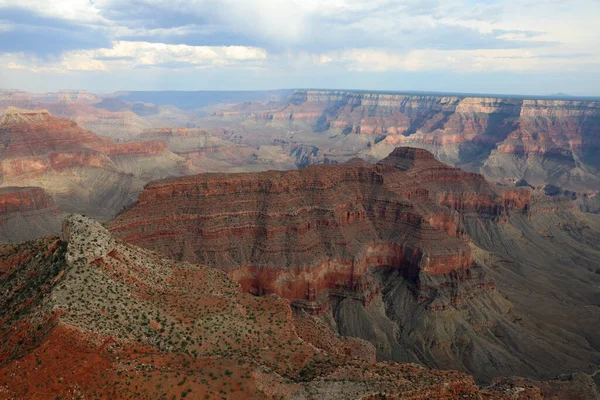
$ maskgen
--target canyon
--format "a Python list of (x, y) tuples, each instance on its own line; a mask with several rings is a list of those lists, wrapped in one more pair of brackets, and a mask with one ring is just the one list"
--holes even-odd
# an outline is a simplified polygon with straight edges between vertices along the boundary
[[(146, 183), (161, 178), (186, 175), (209, 171), (241, 171), (296, 168), (291, 157), (282, 155), (276, 147), (264, 146), (259, 149), (226, 141), (213, 136), (205, 130), (190, 128), (165, 128), (143, 129), (134, 140), (125, 141), (95, 134), (82, 128), (74, 121), (54, 116), (47, 110), (27, 110), (9, 106), (0, 119), (0, 187), (41, 187), (51, 195), (62, 210), (68, 213), (82, 213), (104, 221), (110, 219), (120, 210), (134, 201)], [(25, 223), (22, 230), (30, 233), (24, 236), (18, 234), (19, 226), (15, 226), (14, 240), (5, 236), (4, 241), (16, 241), (31, 237), (34, 228)], [(57, 231), (58, 224), (52, 223), (52, 230), (40, 229), (38, 237)]]
[(234, 398), (479, 398), (486, 399), (541, 398), (598, 399), (596, 372), (600, 363), (600, 302), (600, 180), (599, 176), (600, 102), (593, 100), (322, 90), (223, 93), (170, 92), (162, 98), (153, 92), (118, 92), (101, 96), (80, 90), (40, 94), (0, 90), (0, 121), (0, 244), (0, 360), (0, 398), (95, 397), (112, 389), (111, 397), (185, 397), (183, 393)]
[(276, 296), (254, 296), (244, 291), (225, 274), (211, 267), (165, 259), (157, 254), (120, 241), (95, 220), (72, 214), (64, 220), (61, 235), (10, 246), (0, 246), (0, 310), (0, 379), (3, 383), (0, 398), (99, 397), (127, 398), (222, 397), (234, 399), (348, 399), (441, 399), (477, 398), (492, 400), (562, 398), (598, 398), (592, 378), (581, 374), (560, 380), (543, 382), (512, 378), (499, 380), (486, 387), (477, 386), (472, 377), (460, 372), (434, 370), (415, 364), (376, 361), (374, 347), (363, 340), (339, 337), (316, 317), (292, 313), (286, 300)]
[(158, 126), (167, 126), (183, 124), (193, 124), (195, 117), (191, 114), (173, 107), (166, 106), (162, 107), (140, 102), (126, 103), (115, 97), (105, 97), (85, 91), (78, 91), (66, 90), (55, 93), (32, 93), (16, 90), (0, 90), (0, 111), (13, 107), (31, 110), (37, 110), (44, 109), (56, 116), (74, 121), (80, 126), (97, 134), (119, 140), (130, 140), (146, 129)]
[(205, 174), (158, 181), (148, 184), (136, 203), (107, 224), (109, 229), (126, 242), (157, 251), (173, 259), (208, 265), (225, 271), (247, 291), (260, 296), (275, 294), (288, 300), (296, 311), (319, 316), (342, 336), (359, 337), (373, 343), (378, 358), (423, 363), (431, 367), (466, 371), (485, 382), (495, 376), (515, 375), (549, 379), (565, 369), (584, 372), (600, 361), (600, 347), (594, 333), (598, 327), (597, 295), (600, 225), (598, 215), (583, 214), (569, 198), (548, 196), (529, 187), (500, 186), (488, 183), (483, 176), (437, 162), (433, 154), (423, 149), (400, 147), (375, 165), (356, 158), (340, 165), (318, 165), (299, 170), (233, 174)]
[[(598, 168), (600, 131), (600, 101), (582, 98), (564, 99), (531, 97), (325, 90), (303, 90), (264, 92), (167, 92), (120, 92), (99, 96), (85, 91), (66, 91), (40, 94), (2, 90), (0, 94), (0, 110), (13, 106), (31, 109), (48, 109), (52, 114), (73, 120), (94, 133), (121, 141), (134, 141), (154, 135), (162, 129), (171, 130), (172, 152), (177, 149), (203, 172), (235, 172), (298, 168), (321, 163), (340, 163), (357, 156), (373, 163), (385, 157), (398, 145), (426, 148), (442, 161), (469, 171), (481, 173), (490, 181), (511, 184), (522, 181), (536, 187), (551, 184), (570, 191), (593, 194), (599, 190)], [(228, 142), (229, 148), (214, 164), (205, 161), (206, 156), (193, 150), (205, 135)], [(181, 129), (188, 128), (187, 139), (181, 139)], [(197, 144), (189, 137), (198, 134)], [(183, 144), (192, 146), (182, 151)]]
[(296, 90), (285, 99), (268, 103), (249, 102), (212, 112), (212, 119), (237, 124), (243, 128), (245, 143), (263, 143), (276, 140), (283, 140), (289, 143), (313, 145), (318, 148), (320, 163), (326, 158), (343, 162), (355, 155), (374, 162), (386, 156), (396, 147), (402, 145), (429, 149), (441, 161), (475, 172), (480, 172), (489, 180), (513, 183), (523, 179), (535, 186), (553, 184), (574, 191), (598, 190), (600, 186), (598, 175), (598, 153), (600, 137), (600, 102), (586, 99), (566, 100), (552, 100), (540, 98), (495, 97), (324, 90)]
[(166, 144), (169, 150), (183, 158), (198, 171), (207, 172), (234, 172), (261, 171), (271, 169), (295, 169), (296, 166), (292, 158), (285, 154), (280, 147), (266, 145), (253, 147), (248, 145), (234, 143), (230, 141), (221, 139), (204, 129), (186, 128), (157, 128), (144, 130), (141, 134), (136, 137), (136, 141), (147, 142), (160, 141)]
[(161, 143), (116, 143), (113, 139), (102, 137), (81, 128), (73, 121), (54, 117), (46, 110), (28, 110), (8, 108), (0, 120), (0, 187), (15, 186), (39, 186), (49, 193), (64, 211), (84, 213), (102, 220), (108, 219), (124, 206), (132, 202), (145, 183), (151, 180), (186, 173), (187, 167), (184, 159), (172, 153)]

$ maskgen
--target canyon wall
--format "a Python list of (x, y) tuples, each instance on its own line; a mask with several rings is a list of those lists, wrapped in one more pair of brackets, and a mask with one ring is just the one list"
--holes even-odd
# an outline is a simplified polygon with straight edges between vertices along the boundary
[[(109, 230), (127, 242), (161, 252), (174, 259), (205, 264), (224, 270), (245, 290), (259, 296), (274, 294), (288, 299), (294, 309), (321, 317), (342, 335), (362, 338), (374, 344), (379, 359), (416, 361), (441, 368), (457, 368), (474, 373), (479, 380), (505, 374), (548, 377), (562, 370), (584, 370), (586, 365), (600, 359), (600, 344), (593, 339), (595, 308), (580, 306), (593, 303), (594, 262), (600, 261), (595, 245), (578, 246), (582, 235), (591, 238), (600, 236), (600, 225), (582, 225), (575, 203), (560, 196), (548, 197), (539, 188), (490, 185), (482, 175), (442, 164), (428, 150), (400, 147), (375, 165), (356, 158), (339, 165), (317, 165), (294, 171), (233, 174), (211, 173), (153, 182), (146, 186), (137, 203), (108, 223)], [(552, 265), (547, 286), (569, 285), (568, 299), (552, 300), (555, 291), (536, 284), (537, 295), (549, 304), (580, 304), (576, 308), (565, 310), (562, 319), (540, 311), (528, 295), (510, 289), (516, 285), (527, 287), (525, 272)], [(576, 335), (578, 339), (561, 348), (551, 345), (557, 336)], [(586, 329), (575, 329), (571, 321), (588, 321)], [(508, 300), (499, 289), (497, 282), (512, 294)], [(579, 253), (578, 266), (567, 261)], [(564, 273), (574, 278), (565, 280)]]
[[(134, 199), (148, 181), (190, 173), (185, 159), (169, 151), (164, 142), (131, 142), (119, 143), (109, 138), (99, 136), (78, 126), (74, 121), (55, 117), (46, 110), (25, 110), (9, 107), (0, 120), (0, 186), (36, 186), (45, 189), (66, 212), (81, 212), (103, 220), (109, 218)], [(40, 235), (48, 231), (42, 229)]]
[[(442, 275), (468, 270), (472, 260), (467, 243), (458, 237), (455, 219), (461, 213), (486, 211), (493, 218), (503, 218), (507, 202), (486, 183), (483, 177), (441, 164), (429, 153), (421, 149), (399, 148), (379, 164), (373, 165), (357, 159), (342, 165), (313, 167), (288, 172), (270, 171), (258, 174), (206, 174), (150, 183), (139, 197), (136, 206), (109, 223), (111, 228), (127, 241), (162, 251), (174, 258), (213, 265), (228, 270), (238, 270), (239, 279), (249, 290), (257, 293), (274, 292), (291, 300), (315, 301), (324, 290), (359, 285), (368, 268), (374, 266), (393, 268), (414, 279), (421, 274)], [(167, 212), (175, 203), (180, 213)]]
[(72, 397), (74, 389), (80, 397), (153, 398), (189, 397), (206, 398), (218, 393), (229, 399), (359, 399), (392, 399), (399, 398), (445, 400), (453, 398), (517, 399), (542, 400), (546, 391), (570, 400), (581, 398), (568, 393), (596, 395), (596, 390), (589, 387), (590, 377), (582, 375), (572, 381), (533, 382), (515, 378), (502, 380), (489, 387), (478, 386), (472, 376), (456, 371), (433, 370), (414, 363), (381, 362), (375, 359), (375, 347), (363, 340), (341, 337), (319, 318), (291, 312), (288, 301), (276, 296), (254, 296), (245, 292), (225, 274), (206, 266), (173, 261), (119, 240), (96, 221), (79, 215), (65, 217), (62, 234), (12, 246), (0, 246), (0, 306), (4, 311), (0, 319), (0, 378), (6, 398), (37, 398)]
[(32, 239), (37, 237), (54, 233), (60, 228), (64, 214), (51, 196), (40, 187), (2, 187), (0, 190), (0, 243), (18, 242)]
[[(425, 148), (434, 153), (438, 159), (471, 171), (483, 173), (488, 179), (510, 183), (523, 179), (534, 185), (555, 184), (570, 190), (600, 190), (600, 180), (598, 176), (600, 140), (600, 101), (486, 97), (323, 90), (296, 90), (284, 101), (267, 104), (245, 104), (222, 111), (215, 111), (213, 116), (225, 120), (240, 120), (243, 126), (264, 126), (268, 129), (303, 132), (305, 135), (273, 135), (273, 140), (282, 138), (296, 144), (317, 145), (321, 153), (316, 162), (322, 162), (326, 158), (346, 161), (349, 152), (367, 159), (379, 160), (385, 157), (396, 147), (401, 145)], [(246, 136), (245, 140), (249, 143), (253, 140)]]

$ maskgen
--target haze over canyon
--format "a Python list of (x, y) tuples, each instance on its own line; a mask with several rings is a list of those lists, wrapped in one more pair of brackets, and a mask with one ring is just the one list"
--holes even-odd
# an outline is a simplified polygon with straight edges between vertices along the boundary
[(537, 97), (301, 89), (245, 92), (118, 92), (103, 95), (69, 90), (50, 94), (0, 89), (0, 338), (0, 398), (191, 398), (462, 399), (597, 399), (600, 361), (600, 108), (600, 99), (561, 96)]

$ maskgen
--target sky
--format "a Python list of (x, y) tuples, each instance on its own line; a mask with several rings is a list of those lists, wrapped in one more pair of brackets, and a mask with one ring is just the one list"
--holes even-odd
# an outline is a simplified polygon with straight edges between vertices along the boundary
[(597, 96), (600, 90), (600, 0), (214, 0), (0, 0), (0, 87), (40, 92), (83, 88), (100, 94), (121, 90), (250, 90), (296, 88), (318, 88), (392, 90), (544, 95), (558, 93)]

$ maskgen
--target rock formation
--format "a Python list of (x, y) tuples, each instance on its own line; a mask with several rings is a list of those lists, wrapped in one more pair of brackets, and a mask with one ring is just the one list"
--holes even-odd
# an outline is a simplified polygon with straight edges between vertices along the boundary
[[(488, 389), (477, 387), (472, 377), (460, 372), (432, 370), (419, 365), (374, 361), (374, 348), (364, 341), (339, 337), (317, 318), (307, 315), (294, 315), (285, 300), (275, 296), (257, 297), (247, 293), (220, 271), (204, 266), (166, 260), (154, 253), (119, 241), (97, 222), (74, 214), (65, 219), (61, 237), (54, 236), (9, 247), (0, 247), (0, 310), (0, 376), (3, 398), (105, 397), (120, 398), (224, 397), (234, 399), (260, 399), (269, 398), (310, 399), (386, 398), (427, 399), (481, 398), (492, 399), (544, 399), (543, 383), (521, 382), (500, 382)], [(585, 384), (571, 387), (590, 389)]]
[[(349, 151), (355, 155), (378, 160), (386, 156), (397, 145), (407, 145), (425, 148), (433, 152), (440, 160), (477, 172), (481, 172), (489, 179), (514, 182), (524, 178), (536, 186), (551, 183), (572, 190), (600, 190), (600, 179), (597, 175), (600, 143), (600, 103), (596, 101), (535, 99), (404, 94), (398, 93), (297, 90), (284, 101), (265, 104), (248, 103), (213, 113), (214, 117), (227, 121), (238, 120), (246, 127), (256, 125), (266, 127), (252, 130), (246, 129), (245, 143), (252, 144), (254, 130), (264, 142), (264, 132), (279, 132), (272, 134), (274, 142), (283, 138), (296, 144), (316, 145), (331, 159), (346, 161)], [(290, 136), (288, 132), (303, 133)]]
[[(599, 245), (591, 239), (600, 237), (600, 220), (592, 218), (585, 221), (573, 203), (526, 188), (491, 186), (482, 176), (442, 164), (427, 150), (399, 147), (377, 165), (354, 159), (339, 165), (318, 165), (296, 171), (243, 174), (205, 174), (149, 183), (136, 205), (109, 222), (109, 228), (125, 241), (161, 252), (177, 260), (203, 263), (225, 270), (246, 290), (257, 295), (276, 294), (289, 300), (295, 309), (321, 315), (342, 335), (364, 338), (376, 346), (378, 358), (422, 362), (435, 367), (467, 370), (483, 380), (502, 374), (550, 378), (559, 373), (583, 370), (600, 360), (600, 346), (593, 333), (598, 326), (595, 265), (600, 261)], [(519, 293), (513, 287), (525, 285), (537, 269), (552, 265), (551, 271), (545, 272), (546, 284), (532, 284), (536, 294)], [(557, 318), (548, 307), (533, 307), (542, 298), (565, 312)], [(552, 287), (563, 284), (574, 290), (555, 296)], [(555, 346), (558, 338), (571, 337), (562, 346)]]
[(0, 189), (0, 243), (19, 242), (54, 233), (60, 229), (61, 223), (64, 215), (50, 195), (41, 188), (37, 187), (5, 187)]
[[(75, 122), (54, 117), (46, 110), (34, 111), (8, 108), (0, 120), (0, 186), (36, 186), (44, 188), (66, 212), (82, 212), (104, 220), (112, 216), (124, 206), (132, 202), (145, 183), (151, 180), (188, 173), (187, 161), (169, 151), (163, 143), (116, 143), (111, 139), (98, 136), (79, 127)], [(39, 235), (48, 234), (48, 230), (41, 230)]]
[(118, 98), (102, 95), (97, 95), (84, 91), (61, 91), (57, 93), (30, 93), (22, 91), (6, 90), (0, 90), (0, 112), (9, 107), (15, 107), (32, 110), (39, 109), (46, 109), (51, 113), (56, 116), (74, 121), (80, 126), (97, 134), (119, 140), (132, 140), (145, 129), (164, 126), (193, 124), (198, 119), (194, 114), (180, 110), (172, 106), (159, 106), (139, 102), (127, 103)]
[(235, 172), (258, 171), (273, 169), (295, 169), (296, 166), (291, 158), (284, 154), (282, 149), (277, 146), (260, 146), (252, 147), (235, 143), (215, 137), (206, 130), (181, 128), (147, 129), (139, 135), (136, 140), (145, 141), (163, 141), (168, 146), (169, 150), (184, 158), (196, 169), (203, 172)]

